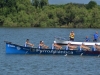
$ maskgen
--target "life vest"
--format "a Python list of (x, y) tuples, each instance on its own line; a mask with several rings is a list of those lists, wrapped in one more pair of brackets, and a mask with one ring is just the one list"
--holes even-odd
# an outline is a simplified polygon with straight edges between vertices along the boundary
[(65, 50), (69, 50), (68, 44), (65, 49)]
[(96, 49), (94, 45), (92, 48), (92, 51), (96, 51)]
[(26, 44), (23, 46), (27, 47), (31, 47), (29, 45), (25, 43)]
[(39, 49), (42, 49), (42, 46), (39, 46)]
[(70, 33), (70, 38), (74, 38), (74, 33)]

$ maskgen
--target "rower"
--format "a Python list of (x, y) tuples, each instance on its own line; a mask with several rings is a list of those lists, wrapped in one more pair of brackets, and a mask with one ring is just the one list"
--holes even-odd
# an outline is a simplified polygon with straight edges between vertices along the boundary
[(49, 47), (45, 45), (43, 41), (40, 41), (39, 46), (40, 49), (47, 49)]
[(75, 50), (77, 47), (78, 46), (72, 45), (71, 46), (71, 42), (70, 44), (69, 42), (67, 46), (69, 50)]
[(31, 43), (30, 43), (28, 38), (27, 40), (26, 38), (25, 47), (33, 47), (35, 45)]
[(81, 44), (80, 48), (86, 51), (90, 51), (90, 48), (88, 46), (84, 45), (84, 43), (82, 43), (82, 46)]
[(53, 45), (52, 43), (52, 48), (59, 50), (63, 49), (61, 48), (63, 47), (59, 45), (54, 41)]
[(94, 47), (95, 51), (98, 50), (96, 51), (100, 51), (100, 46), (97, 44), (95, 44)]

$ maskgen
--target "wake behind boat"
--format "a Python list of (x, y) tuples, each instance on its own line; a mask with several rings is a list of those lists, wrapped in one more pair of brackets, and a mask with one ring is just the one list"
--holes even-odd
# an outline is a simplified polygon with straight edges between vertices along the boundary
[(96, 56), (100, 56), (100, 51), (91, 51), (93, 50), (89, 51), (77, 50), (73, 50), (59, 49), (61, 50), (54, 49), (50, 48), (52, 49), (48, 48), (50, 49), (42, 49), (38, 48), (26, 47), (19, 45), (9, 42), (6, 42), (6, 54), (43, 54), (50, 55), (48, 54), (55, 55), (85, 55)]
[(61, 45), (67, 45), (69, 43), (73, 45), (80, 45), (85, 44), (83, 45), (91, 46), (96, 45), (94, 44), (100, 45), (100, 42), (81, 42), (69, 41), (64, 40), (66, 39), (60, 38), (55, 38), (55, 41), (54, 42)]

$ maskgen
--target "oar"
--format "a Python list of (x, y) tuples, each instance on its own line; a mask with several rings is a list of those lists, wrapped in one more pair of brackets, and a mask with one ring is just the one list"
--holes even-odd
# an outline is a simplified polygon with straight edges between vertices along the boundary
[(11, 43), (13, 42), (5, 41), (3, 42), (7, 43)]
[(67, 54), (63, 55), (66, 56), (67, 56)]
[(100, 57), (100, 54), (97, 56)]
[(57, 39), (64, 40), (68, 40), (64, 38), (66, 37), (61, 38), (63, 37), (53, 37)]

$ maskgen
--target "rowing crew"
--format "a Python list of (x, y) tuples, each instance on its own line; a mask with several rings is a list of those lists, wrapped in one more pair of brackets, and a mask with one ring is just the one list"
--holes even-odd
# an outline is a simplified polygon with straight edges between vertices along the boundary
[(79, 46), (79, 51), (80, 50), (90, 51), (90, 48), (88, 46), (84, 45), (84, 43), (81, 44), (83, 45), (78, 46), (74, 45), (71, 45), (71, 43), (68, 43), (67, 47), (66, 45), (66, 50), (76, 50)]
[[(66, 46), (66, 50), (75, 50), (79, 47), (79, 50), (91, 51), (91, 48), (85, 45), (84, 44), (83, 42), (82, 45), (78, 46), (77, 45), (73, 45), (70, 43), (69, 42)], [(52, 49), (54, 49), (61, 50), (62, 48), (62, 46), (57, 44), (54, 40), (54, 43), (52, 45)], [(39, 46), (40, 49), (48, 49), (49, 47), (48, 46), (44, 44), (44, 41), (40, 41)], [(28, 38), (25, 43), (25, 47), (34, 47), (34, 44), (30, 43)], [(96, 50), (100, 51), (100, 46), (97, 44), (95, 44), (92, 49), (93, 50), (95, 51)]]
[[(100, 38), (97, 31), (96, 31), (92, 38), (93, 40), (93, 42), (97, 42), (99, 38), (100, 41)], [(74, 31), (71, 31), (69, 35), (70, 41), (74, 41), (75, 34)], [(86, 36), (85, 41), (88, 42), (91, 40), (87, 37), (89, 36)]]
[[(34, 45), (35, 44), (30, 43), (29, 39), (26, 39), (25, 46), (26, 47), (32, 47), (33, 49)], [(47, 49), (49, 47), (45, 45), (43, 41), (40, 41), (39, 46), (39, 48), (42, 48)]]

